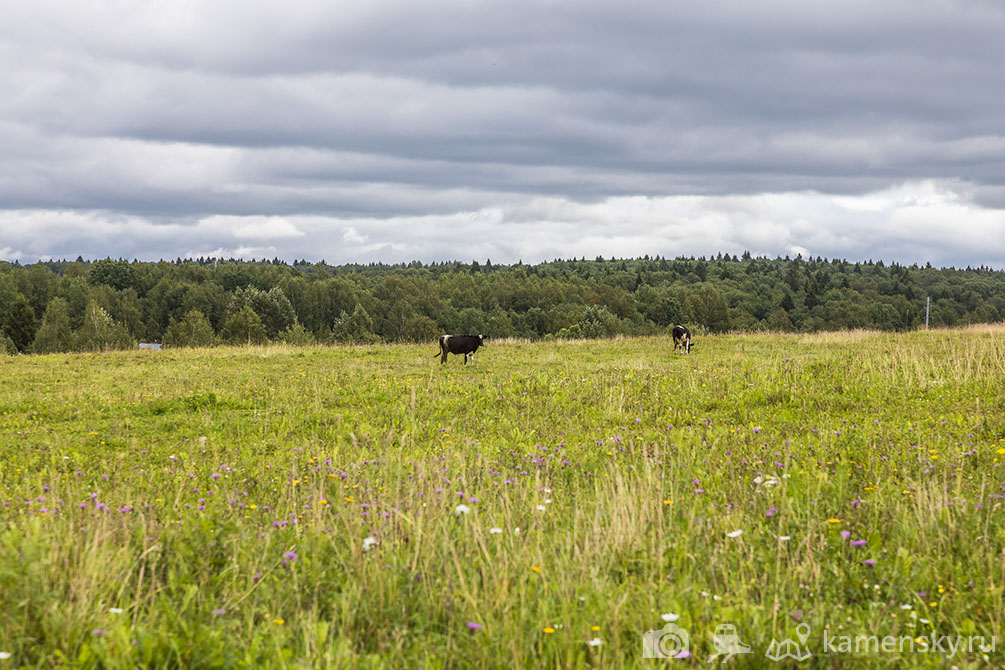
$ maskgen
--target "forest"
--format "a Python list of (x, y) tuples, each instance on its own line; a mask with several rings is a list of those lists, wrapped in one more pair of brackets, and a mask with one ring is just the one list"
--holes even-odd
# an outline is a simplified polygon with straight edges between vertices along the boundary
[(296, 344), (432, 341), (442, 333), (483, 333), (489, 338), (596, 338), (664, 333), (674, 323), (685, 323), (696, 333), (735, 331), (912, 330), (925, 323), (926, 299), (930, 299), (929, 324), (934, 327), (996, 322), (1005, 319), (1005, 271), (984, 267), (963, 269), (812, 258), (763, 258), (744, 253), (741, 257), (720, 254), (716, 257), (557, 260), (536, 264), (498, 265), (488, 261), (329, 266), (324, 262), (200, 258), (150, 262), (106, 259), (21, 263), (0, 262), (0, 354), (131, 349), (139, 342), (159, 342), (168, 347), (280, 341)]

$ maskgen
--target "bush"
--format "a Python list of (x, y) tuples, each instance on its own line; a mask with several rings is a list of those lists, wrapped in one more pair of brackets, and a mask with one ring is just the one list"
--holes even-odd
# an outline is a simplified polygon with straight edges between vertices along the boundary
[(297, 320), (288, 328), (280, 334), (280, 340), (288, 344), (299, 346), (307, 346), (316, 344), (316, 340), (312, 334)]

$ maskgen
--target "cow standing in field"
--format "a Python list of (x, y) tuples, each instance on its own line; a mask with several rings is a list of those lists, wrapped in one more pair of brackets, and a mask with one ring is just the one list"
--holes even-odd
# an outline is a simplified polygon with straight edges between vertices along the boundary
[(672, 334), (675, 353), (679, 347), (682, 353), (687, 354), (690, 352), (691, 344), (691, 335), (689, 330), (685, 327), (678, 324), (672, 330)]
[(473, 360), (474, 354), (484, 341), (484, 335), (444, 335), (439, 338), (440, 353), (435, 355), (441, 356), (441, 364), (446, 362), (448, 353), (459, 354), (463, 354), (465, 358), (464, 363), (466, 365), (469, 359)]

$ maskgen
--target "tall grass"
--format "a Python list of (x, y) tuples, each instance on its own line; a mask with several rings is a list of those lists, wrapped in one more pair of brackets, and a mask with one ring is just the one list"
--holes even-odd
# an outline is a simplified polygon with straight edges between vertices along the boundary
[(771, 639), (795, 638), (797, 623), (810, 624), (811, 667), (1001, 664), (1001, 648), (955, 653), (835, 653), (823, 648), (821, 635), (1001, 636), (1005, 569), (1001, 466), (1005, 447), (1005, 330), (1001, 326), (905, 334), (739, 335), (700, 338), (692, 356), (673, 355), (667, 339), (489, 343), (472, 366), (434, 360), (432, 345), (322, 348), (269, 347), (0, 358), (0, 596), (0, 667), (640, 667), (642, 660), (642, 632), (663, 627), (665, 614), (690, 635), (690, 656), (671, 663), (707, 667), (717, 624), (731, 622), (755, 653), (733, 657), (731, 666), (760, 667)]

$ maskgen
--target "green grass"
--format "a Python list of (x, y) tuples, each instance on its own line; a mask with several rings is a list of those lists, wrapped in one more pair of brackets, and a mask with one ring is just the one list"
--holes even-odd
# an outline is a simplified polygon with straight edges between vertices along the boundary
[[(798, 624), (809, 624), (811, 658), (799, 667), (981, 667), (1001, 663), (1005, 530), (1000, 495), (1005, 494), (1005, 329), (999, 326), (902, 334), (748, 335), (699, 338), (691, 356), (672, 355), (668, 338), (488, 344), (467, 367), (455, 355), (441, 367), (433, 345), (344, 348), (267, 347), (0, 358), (0, 649), (5, 667), (350, 667), (354, 668), (707, 667), (717, 624), (731, 622), (756, 653), (732, 658), (730, 667), (762, 667), (771, 639), (795, 638)], [(824, 629), (831, 635), (996, 637), (996, 650), (943, 653), (846, 653), (823, 649)], [(690, 659), (643, 660), (642, 632), (662, 627), (669, 612), (690, 635)]]

